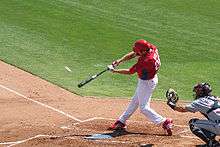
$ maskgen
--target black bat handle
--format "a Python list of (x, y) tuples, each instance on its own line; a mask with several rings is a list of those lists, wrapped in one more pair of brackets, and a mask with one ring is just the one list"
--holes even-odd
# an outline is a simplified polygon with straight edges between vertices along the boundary
[(78, 84), (78, 86), (79, 88), (83, 86), (93, 80), (95, 78), (90, 78)]
[(92, 76), (86, 80), (81, 82), (81, 83), (78, 84), (78, 86), (79, 88), (83, 86), (96, 78), (105, 72), (109, 70), (109, 68), (106, 68), (106, 69), (97, 74)]

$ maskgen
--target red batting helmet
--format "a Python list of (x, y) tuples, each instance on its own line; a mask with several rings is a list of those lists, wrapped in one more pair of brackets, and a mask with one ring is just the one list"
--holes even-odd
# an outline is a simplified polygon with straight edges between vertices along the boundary
[(138, 40), (134, 43), (133, 50), (136, 54), (137, 53), (144, 51), (148, 51), (146, 50), (150, 49), (151, 45), (150, 43), (143, 39), (139, 39), (141, 40)]

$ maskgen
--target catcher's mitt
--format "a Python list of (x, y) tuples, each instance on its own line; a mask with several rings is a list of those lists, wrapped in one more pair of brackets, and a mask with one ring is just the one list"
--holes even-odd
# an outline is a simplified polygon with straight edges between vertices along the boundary
[(179, 97), (177, 93), (174, 89), (171, 88), (166, 91), (167, 104), (173, 109), (176, 107), (176, 104), (179, 99)]

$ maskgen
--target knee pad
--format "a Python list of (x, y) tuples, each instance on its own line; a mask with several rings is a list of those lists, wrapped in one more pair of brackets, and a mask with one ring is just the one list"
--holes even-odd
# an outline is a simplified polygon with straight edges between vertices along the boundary
[(201, 130), (207, 137), (208, 138), (212, 140), (215, 139), (216, 135), (216, 134), (211, 132), (204, 129), (201, 129)]
[(201, 139), (205, 142), (208, 143), (210, 140), (202, 130), (198, 128), (193, 126), (194, 127), (190, 127), (192, 133)]
[(189, 125), (194, 123), (200, 119), (195, 118), (193, 119), (191, 119), (188, 124), (189, 124)]
[(189, 126), (192, 133), (204, 141), (204, 142), (209, 143), (209, 141), (215, 138), (216, 136), (215, 134), (211, 132), (201, 128), (197, 127), (195, 123), (196, 123), (196, 121), (200, 120), (198, 119), (191, 119), (189, 122)]
[(200, 119), (191, 119), (188, 124), (189, 124), (190, 129), (192, 132), (196, 129), (195, 126), (195, 122), (199, 120)]
[(216, 136), (217, 135), (213, 133), (204, 129), (200, 128), (195, 125), (196, 121), (200, 120), (198, 119), (191, 119), (189, 122), (189, 126), (192, 133), (195, 134), (199, 134), (197, 133), (202, 134), (204, 134), (207, 138), (212, 139), (214, 139)]

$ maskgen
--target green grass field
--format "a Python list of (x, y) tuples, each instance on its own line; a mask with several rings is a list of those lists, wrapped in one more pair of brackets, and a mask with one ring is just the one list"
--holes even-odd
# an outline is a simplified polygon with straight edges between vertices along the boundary
[[(158, 46), (162, 64), (159, 74), (159, 84), (153, 95), (154, 98), (164, 98), (164, 94), (167, 88), (171, 87), (176, 89), (182, 99), (192, 99), (192, 87), (196, 82), (207, 81), (212, 85), (215, 95), (220, 95), (220, 8), (220, 0), (156, 0), (135, 0), (120, 0), (116, 1), (106, 0), (28, 0), (1, 0), (0, 5), (0, 59), (6, 62), (28, 71), (73, 92), (81, 95), (107, 97), (129, 97), (133, 95), (136, 85), (136, 75), (130, 76), (118, 75), (110, 73), (106, 73), (101, 77), (80, 89), (76, 86), (80, 81), (102, 70), (114, 60), (129, 52), (134, 41), (138, 39), (143, 38)], [(131, 61), (120, 66), (123, 68), (129, 68), (135, 61)], [(69, 72), (63, 67), (67, 66), (73, 71)]]

